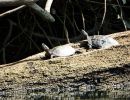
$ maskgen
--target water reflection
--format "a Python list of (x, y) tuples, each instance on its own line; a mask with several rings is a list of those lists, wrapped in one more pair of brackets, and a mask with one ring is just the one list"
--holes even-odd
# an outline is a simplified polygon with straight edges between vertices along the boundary
[(0, 100), (130, 100), (130, 89), (128, 89), (128, 87), (121, 89), (117, 89), (117, 88), (112, 90), (106, 91), (97, 90), (91, 91), (81, 91), (65, 92), (58, 92), (52, 91), (51, 93), (46, 91), (42, 88), (26, 87), (18, 87), (17, 89), (15, 88), (16, 89), (11, 88), (0, 90)]

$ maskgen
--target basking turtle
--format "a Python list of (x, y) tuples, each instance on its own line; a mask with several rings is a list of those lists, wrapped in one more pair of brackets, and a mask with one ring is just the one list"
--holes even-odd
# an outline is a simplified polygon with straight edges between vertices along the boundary
[(83, 34), (87, 37), (88, 43), (89, 48), (110, 48), (108, 47), (119, 45), (119, 44), (116, 40), (111, 37), (103, 35), (100, 35), (88, 36), (88, 33), (83, 30), (80, 32)]
[(46, 57), (51, 57), (49, 58), (58, 57), (69, 56), (75, 54), (76, 50), (69, 45), (68, 44), (66, 45), (58, 46), (51, 49), (49, 49), (49, 47), (43, 43), (42, 42), (42, 46), (46, 53)]

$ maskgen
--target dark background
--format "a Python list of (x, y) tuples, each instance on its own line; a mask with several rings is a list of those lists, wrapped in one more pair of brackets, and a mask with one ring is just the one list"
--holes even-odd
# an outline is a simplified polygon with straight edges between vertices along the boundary
[[(13, 62), (22, 59), (26, 57), (43, 51), (43, 50), (40, 44), (44, 42), (46, 44), (51, 48), (58, 45), (67, 43), (66, 33), (67, 34), (68, 33), (70, 41), (71, 42), (76, 42), (85, 39), (85, 38), (80, 32), (81, 29), (85, 29), (89, 34), (89, 35), (102, 34), (104, 35), (122, 31), (129, 30), (130, 26), (130, 1), (126, 0), (126, 4), (123, 4), (122, 0), (107, 0), (107, 3), (105, 19), (102, 25), (101, 24), (103, 18), (104, 12), (104, 0), (54, 0), (54, 1), (51, 8), (51, 13), (54, 18), (55, 18), (55, 22), (53, 23), (48, 22), (43, 20), (31, 9), (27, 7), (16, 12), (14, 12), (8, 15), (1, 18), (0, 19), (0, 64)], [(2, 13), (8, 10), (15, 8), (16, 7), (1, 7), (0, 9), (0, 13)], [(40, 0), (36, 3), (43, 8), (44, 8), (45, 4), (45, 0)], [(121, 16), (122, 13), (122, 18), (117, 16)]]

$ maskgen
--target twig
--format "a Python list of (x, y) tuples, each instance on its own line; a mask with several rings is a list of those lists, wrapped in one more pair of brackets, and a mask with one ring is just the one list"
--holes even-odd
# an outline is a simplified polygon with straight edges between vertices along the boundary
[[(10, 39), (13, 28), (14, 27), (12, 26), (17, 24), (13, 22), (14, 21), (9, 20), (10, 28), (9, 26), (9, 31), (7, 36), (4, 40), (3, 45), (5, 46), (9, 40)], [(6, 47), (4, 47), (2, 48), (3, 54), (3, 62), (6, 63)]]
[(83, 12), (81, 12), (82, 20), (83, 26), (84, 31), (85, 29), (85, 18)]
[(66, 12), (67, 6), (67, 2), (66, 2), (64, 15), (63, 26), (63, 27), (67, 41), (67, 43), (70, 43), (68, 31), (66, 25), (66, 16), (67, 18)]
[[(41, 31), (42, 31), (44, 35), (47, 39), (51, 45), (52, 47), (53, 45), (50, 39), (47, 34), (38, 21), (36, 21), (37, 25)], [(38, 34), (37, 33), (37, 35), (38, 35)], [(42, 36), (43, 36), (43, 35), (42, 34)]]
[(28, 5), (36, 2), (37, 1), (39, 0), (0, 0), (0, 7), (11, 6), (17, 6), (24, 5), (28, 4)]
[(19, 10), (25, 7), (25, 5), (21, 5), (23, 6), (20, 6), (11, 10), (9, 10), (5, 12), (0, 14), (0, 17), (3, 17), (9, 14)]
[(9, 26), (9, 31), (5, 39), (4, 40), (3, 44), (6, 44), (10, 38), (12, 33), (13, 28), (14, 24), (16, 27), (16, 23), (11, 20), (7, 20), (9, 21), (10, 28)]
[(123, 17), (122, 8), (118, 0), (117, 0), (118, 6), (119, 4), (120, 12), (120, 17), (124, 25), (126, 31), (127, 31), (127, 27)]
[[(62, 42), (62, 41), (66, 41), (66, 39), (64, 38), (56, 37), (50, 36), (46, 36), (42, 34), (37, 33), (33, 33), (33, 35), (37, 37), (51, 39), (48, 41), (50, 42), (50, 40), (55, 40)], [(83, 37), (83, 35), (81, 33), (80, 35), (72, 37), (73, 38), (69, 38), (70, 41), (77, 41), (82, 39)], [(45, 31), (42, 31), (46, 33), (43, 34), (47, 34)]]
[[(101, 24), (99, 28), (99, 30), (100, 30), (104, 22), (106, 15), (106, 0), (104, 0), (104, 12)], [(98, 33), (99, 35), (99, 32)]]
[(50, 10), (53, 0), (47, 0), (45, 7), (45, 10), (49, 12), (50, 14)]
[[(85, 0), (85, 2), (87, 2), (97, 4), (103, 5), (105, 4), (101, 2), (97, 2), (92, 0)], [(119, 6), (120, 5), (118, 5), (111, 3), (107, 3), (107, 5), (115, 6)], [(122, 7), (130, 8), (130, 6), (121, 6)]]

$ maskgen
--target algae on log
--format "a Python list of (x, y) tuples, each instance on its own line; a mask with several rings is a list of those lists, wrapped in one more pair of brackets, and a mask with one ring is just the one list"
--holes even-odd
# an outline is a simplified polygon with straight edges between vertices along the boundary
[(61, 57), (45, 60), (40, 59), (41, 55), (42, 57), (46, 54), (44, 52), (31, 56), (20, 61), (9, 64), (4, 65), (0, 65), (0, 87), (7, 87), (15, 85), (42, 85), (46, 88), (49, 87), (50, 89), (51, 85), (53, 87), (77, 87), (77, 85), (80, 89), (84, 88), (84, 84), (88, 84), (99, 85), (103, 86), (103, 90), (104, 89), (108, 87), (110, 88), (115, 84), (123, 83), (130, 81), (130, 73), (129, 75), (130, 67), (130, 37), (130, 31), (125, 31), (127, 32), (122, 32), (109, 35), (110, 36), (115, 38), (120, 44), (119, 46), (115, 46), (107, 49), (93, 49), (89, 50), (84, 47), (83, 47), (79, 44), (82, 44), (86, 42), (85, 40), (78, 43), (71, 44), (72, 46), (76, 48), (80, 48), (81, 53), (80, 54), (76, 54), (72, 56), (66, 57)]

